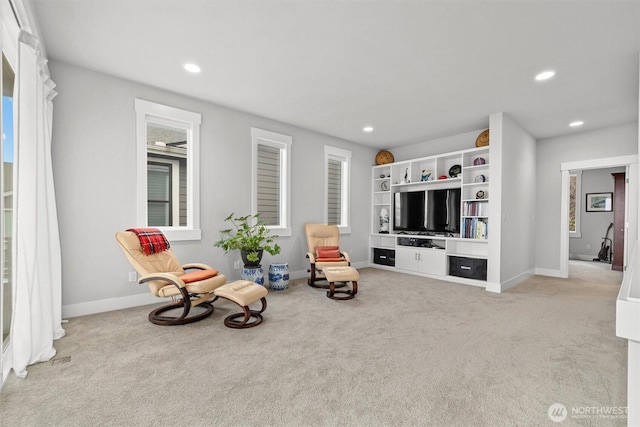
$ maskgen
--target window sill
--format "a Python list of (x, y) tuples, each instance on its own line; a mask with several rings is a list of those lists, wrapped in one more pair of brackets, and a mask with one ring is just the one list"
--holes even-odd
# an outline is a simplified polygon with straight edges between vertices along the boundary
[(169, 241), (194, 241), (201, 240), (201, 229), (193, 229), (174, 227), (158, 227), (165, 235)]
[(267, 228), (274, 234), (278, 235), (280, 237), (287, 237), (292, 235), (292, 231), (290, 227), (272, 227), (268, 226)]
[(572, 238), (581, 238), (581, 232), (569, 232), (569, 237)]

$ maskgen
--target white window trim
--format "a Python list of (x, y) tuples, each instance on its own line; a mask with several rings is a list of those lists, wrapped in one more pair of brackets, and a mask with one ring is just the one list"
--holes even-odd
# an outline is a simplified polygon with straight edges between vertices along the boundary
[(576, 212), (575, 231), (569, 231), (569, 238), (581, 238), (580, 217), (581, 219), (581, 203), (583, 195), (582, 196), (581, 186), (582, 170), (576, 171), (571, 171), (569, 176), (574, 175), (576, 176), (576, 197), (575, 210)]
[(188, 126), (190, 136), (187, 150), (187, 226), (175, 227), (158, 227), (166, 236), (169, 241), (201, 240), (199, 186), (199, 159), (201, 114), (139, 99), (135, 99), (136, 123), (137, 181), (137, 213), (136, 226), (147, 226), (147, 157), (146, 126), (148, 117), (166, 120)]
[(324, 147), (324, 222), (328, 224), (328, 163), (329, 159), (340, 161), (342, 165), (342, 175), (341, 214), (341, 223), (338, 227), (341, 234), (347, 234), (351, 233), (350, 218), (350, 185), (351, 163), (352, 152), (334, 147), (326, 145)]
[(291, 225), (290, 207), (291, 179), (291, 155), (292, 137), (290, 136), (264, 130), (257, 128), (251, 128), (252, 148), (252, 174), (251, 197), (251, 211), (252, 215), (256, 214), (258, 209), (257, 192), (258, 184), (257, 180), (258, 156), (257, 150), (259, 144), (271, 146), (280, 150), (281, 181), (280, 184), (280, 226), (266, 226), (276, 234), (280, 236), (292, 236)]

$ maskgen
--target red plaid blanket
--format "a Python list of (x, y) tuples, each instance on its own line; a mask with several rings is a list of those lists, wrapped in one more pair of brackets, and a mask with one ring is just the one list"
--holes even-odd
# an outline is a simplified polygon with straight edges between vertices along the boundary
[(141, 245), (146, 255), (163, 252), (170, 248), (169, 242), (161, 231), (156, 228), (132, 228), (127, 230), (135, 233), (138, 237)]

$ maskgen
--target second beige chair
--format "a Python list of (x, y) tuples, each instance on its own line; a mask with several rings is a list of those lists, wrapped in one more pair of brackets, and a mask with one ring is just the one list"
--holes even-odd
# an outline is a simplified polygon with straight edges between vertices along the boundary
[(324, 267), (339, 266), (350, 266), (350, 259), (347, 252), (340, 250), (340, 235), (338, 226), (334, 225), (320, 224), (305, 224), (305, 231), (308, 247), (307, 257), (310, 263), (308, 284), (313, 287), (328, 289), (330, 284), (317, 284), (316, 281), (327, 280), (323, 271)]

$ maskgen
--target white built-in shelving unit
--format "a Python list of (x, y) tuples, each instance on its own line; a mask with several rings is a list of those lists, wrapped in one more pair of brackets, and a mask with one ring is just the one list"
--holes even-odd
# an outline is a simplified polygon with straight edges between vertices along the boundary
[[(433, 277), (484, 287), (485, 281), (450, 275), (451, 257), (488, 261), (488, 247), (490, 214), (489, 210), (490, 150), (488, 146), (376, 166), (372, 167), (372, 198), (370, 243), (371, 253), (371, 265), (380, 268)], [(461, 188), (461, 214), (460, 235), (416, 235), (394, 234), (393, 221), (393, 202), (395, 193), (402, 192), (449, 188)], [(380, 219), (384, 209), (388, 215), (388, 223)]]

